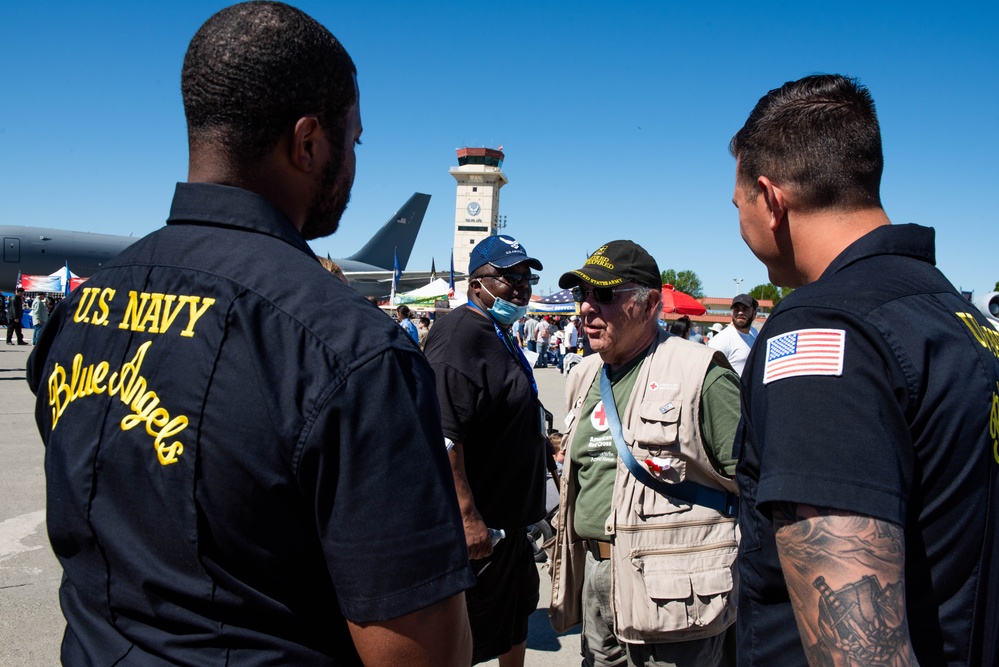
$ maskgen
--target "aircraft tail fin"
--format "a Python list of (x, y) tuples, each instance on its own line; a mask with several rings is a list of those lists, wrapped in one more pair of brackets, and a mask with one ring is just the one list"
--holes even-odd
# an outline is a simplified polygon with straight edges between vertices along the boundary
[(346, 259), (374, 265), (390, 271), (394, 270), (394, 253), (397, 252), (400, 267), (405, 270), (430, 200), (431, 195), (415, 192), (409, 199), (358, 252)]

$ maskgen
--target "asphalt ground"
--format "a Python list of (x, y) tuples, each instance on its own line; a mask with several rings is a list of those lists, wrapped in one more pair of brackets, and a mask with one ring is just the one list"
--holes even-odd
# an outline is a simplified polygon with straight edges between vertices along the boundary
[[(0, 343), (0, 667), (47, 667), (59, 664), (59, 648), (65, 624), (59, 605), (58, 589), (62, 571), (49, 546), (45, 524), (45, 483), (43, 465), (44, 450), (34, 422), (34, 398), (26, 384), (25, 367), (32, 346), (10, 346)], [(541, 584), (539, 608), (530, 618), (526, 665), (530, 666), (567, 667), (580, 664), (578, 630), (559, 636), (551, 629), (546, 612), (550, 597), (550, 577), (546, 565), (539, 565)], [(542, 401), (553, 414), (555, 429), (562, 430), (564, 416), (563, 401), (564, 379), (555, 368), (536, 370), (536, 377)], [(493, 660), (483, 664), (494, 667), (499, 661)], [(30, 340), (30, 329), (24, 336)]]

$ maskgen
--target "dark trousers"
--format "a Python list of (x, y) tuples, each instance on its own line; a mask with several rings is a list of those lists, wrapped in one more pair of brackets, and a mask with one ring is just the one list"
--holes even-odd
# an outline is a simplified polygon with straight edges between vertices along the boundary
[(17, 344), (24, 344), (21, 323), (19, 319), (16, 320), (12, 319), (8, 322), (7, 339), (8, 344), (12, 343), (12, 338), (16, 331)]

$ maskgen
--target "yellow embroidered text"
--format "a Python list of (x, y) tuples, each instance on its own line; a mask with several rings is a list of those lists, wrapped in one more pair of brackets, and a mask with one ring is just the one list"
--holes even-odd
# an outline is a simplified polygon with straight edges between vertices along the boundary
[[(110, 288), (84, 287), (72, 321), (79, 323), (88, 323), (100, 326), (107, 326), (110, 312), (109, 302), (113, 299), (116, 290)], [(94, 313), (92, 309), (96, 301), (98, 312)]]
[(193, 337), (195, 324), (215, 302), (215, 298), (181, 295), (130, 291), (124, 316), (118, 328), (132, 331), (159, 334), (166, 333), (179, 315), (188, 307), (187, 326), (179, 333), (183, 337)]
[(156, 392), (149, 389), (147, 379), (141, 375), (141, 366), (153, 341), (148, 341), (139, 347), (132, 359), (124, 364), (119, 371), (107, 376), (110, 367), (107, 361), (85, 365), (82, 354), (74, 355), (70, 373), (57, 362), (48, 380), (48, 401), (52, 411), (52, 430), (56, 428), (60, 418), (68, 406), (77, 399), (107, 391), (109, 396), (117, 395), (120, 401), (129, 406), (132, 412), (121, 420), (120, 426), (125, 432), (143, 423), (148, 435), (154, 438), (154, 446), (160, 464), (165, 466), (176, 462), (185, 449), (180, 441), (167, 442), (182, 432), (189, 424), (188, 417), (181, 415), (172, 418), (169, 411), (160, 406), (161, 401)]
[(993, 446), (993, 452), (994, 460), (999, 464), (999, 382), (997, 382), (996, 389), (993, 393), (991, 407), (989, 423), (989, 431)]
[(962, 312), (955, 313), (964, 323), (969, 329), (974, 337), (980, 344), (988, 349), (997, 357), (999, 357), (999, 331), (987, 326), (982, 326), (970, 313)]

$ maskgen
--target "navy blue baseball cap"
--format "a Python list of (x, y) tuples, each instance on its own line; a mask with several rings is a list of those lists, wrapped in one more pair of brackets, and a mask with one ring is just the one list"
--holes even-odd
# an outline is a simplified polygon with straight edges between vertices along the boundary
[(497, 268), (504, 269), (526, 261), (531, 269), (542, 270), (543, 266), (539, 260), (529, 257), (524, 246), (510, 236), (504, 235), (487, 236), (472, 249), (469, 259), (468, 272), (469, 276), (484, 265), (489, 264)]

